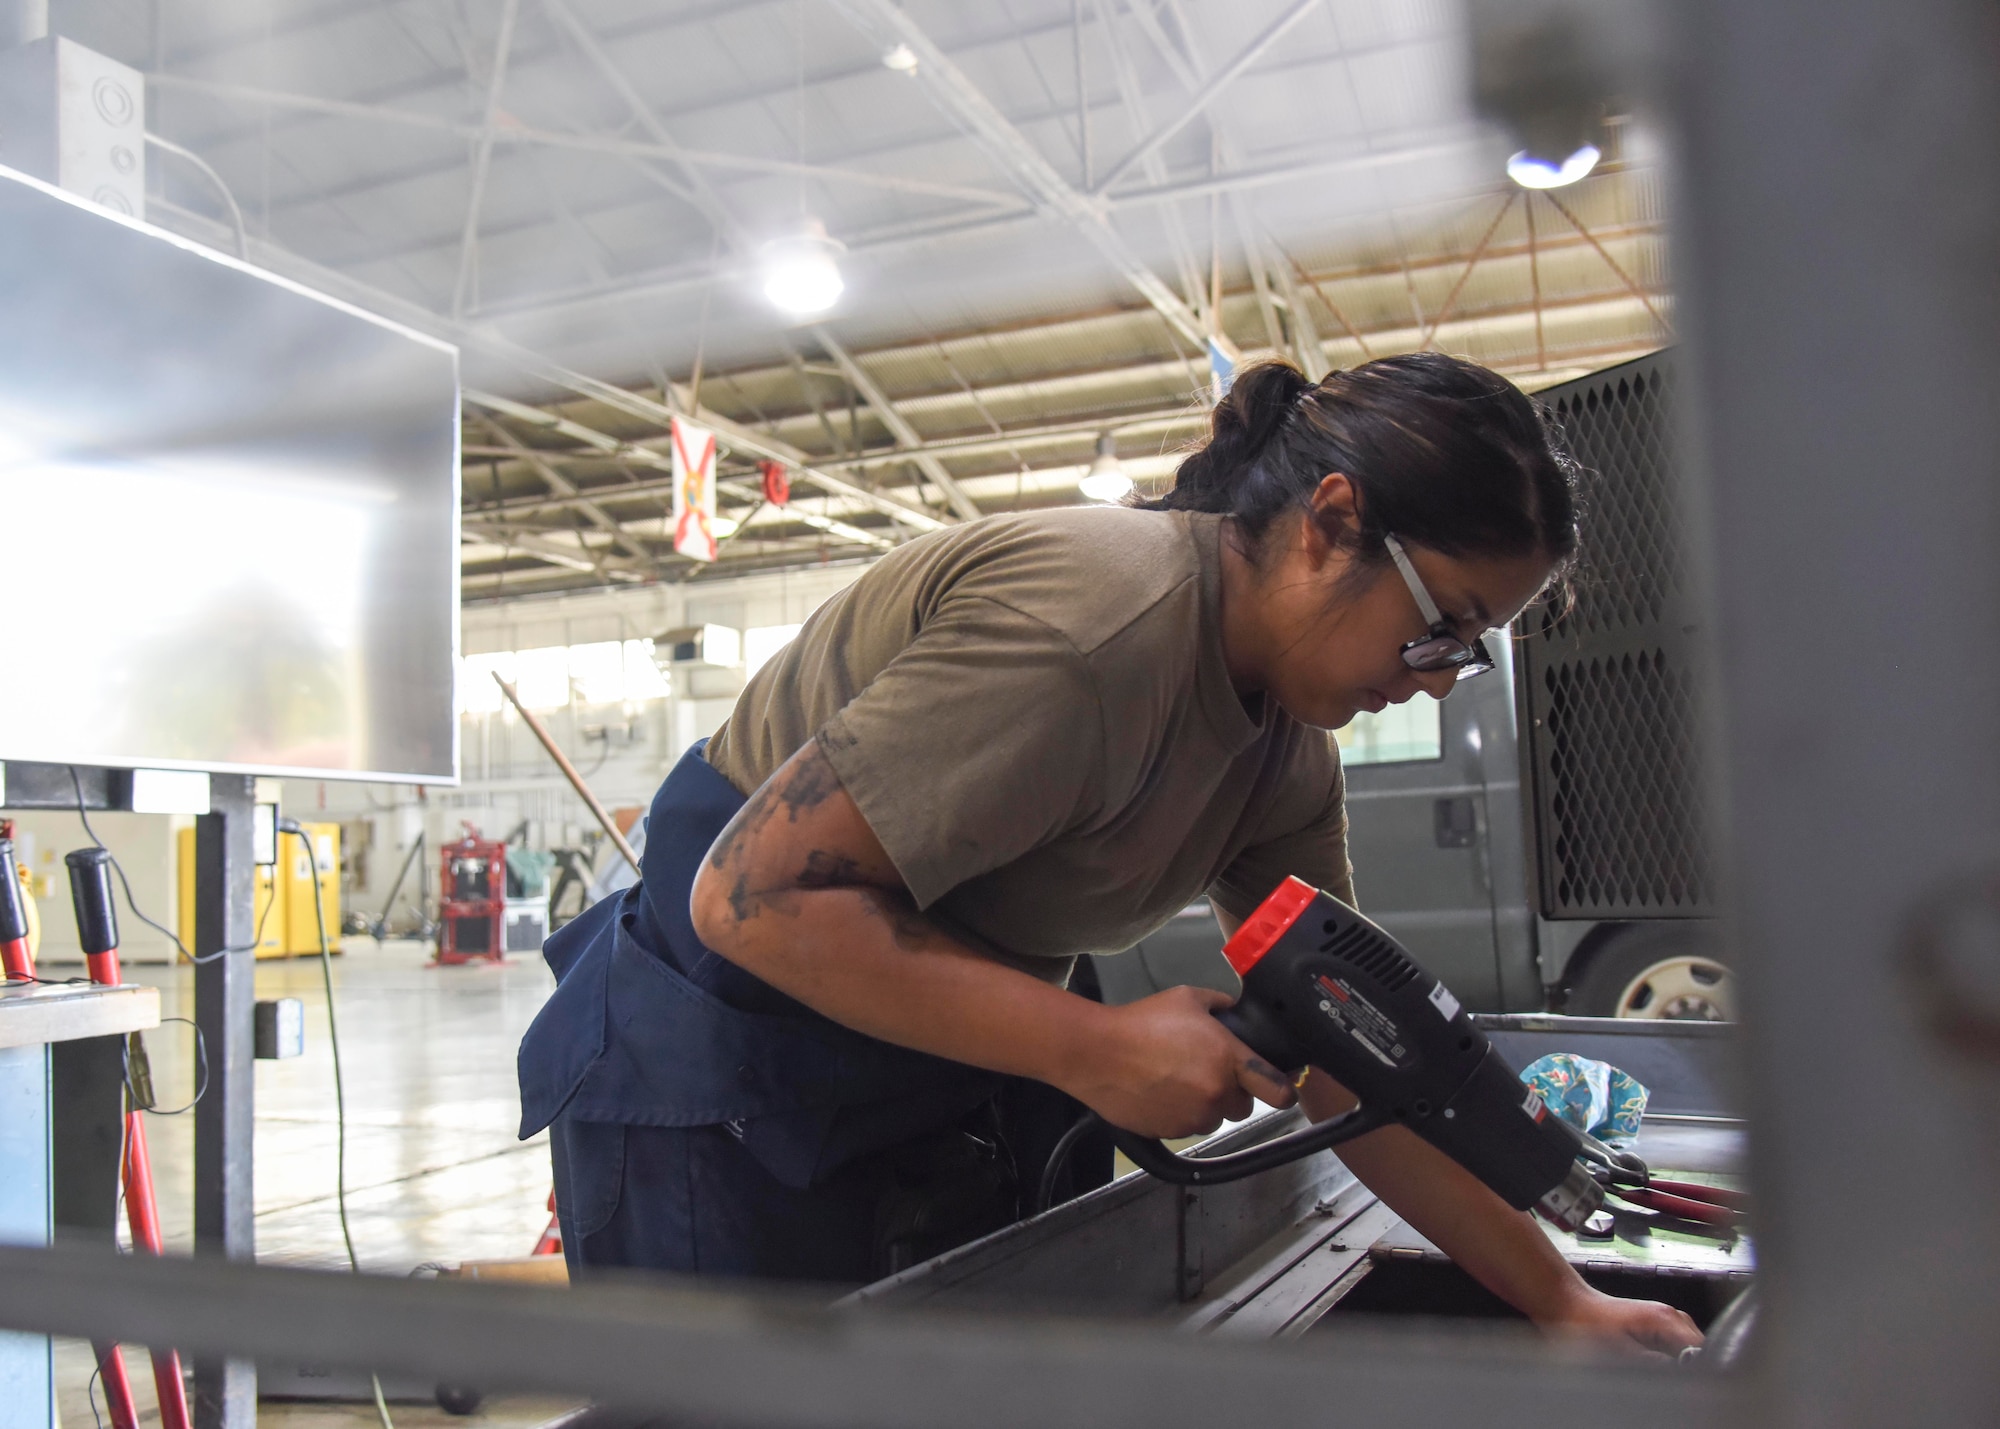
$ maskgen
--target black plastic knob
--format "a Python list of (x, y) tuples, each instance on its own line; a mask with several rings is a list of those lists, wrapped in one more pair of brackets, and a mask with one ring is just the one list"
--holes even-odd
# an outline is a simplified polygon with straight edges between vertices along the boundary
[(104, 849), (92, 847), (72, 851), (66, 855), (77, 927), (83, 953), (93, 955), (116, 951), (119, 945), (118, 930), (111, 885), (111, 858)]

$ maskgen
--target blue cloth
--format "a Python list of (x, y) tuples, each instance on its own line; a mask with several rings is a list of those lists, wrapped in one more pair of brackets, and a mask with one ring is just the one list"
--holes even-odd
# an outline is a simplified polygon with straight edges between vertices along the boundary
[(1564, 1121), (1613, 1145), (1637, 1137), (1649, 1095), (1648, 1089), (1624, 1071), (1604, 1062), (1566, 1053), (1545, 1054), (1521, 1072), (1521, 1079), (1538, 1093), (1544, 1103)]
[[(965, 1148), (958, 1126), (976, 1113), (987, 1117), (1003, 1150), (1050, 1145), (1079, 1109), (1058, 1093), (872, 1039), (833, 1023), (702, 946), (692, 927), (689, 901), (693, 880), (711, 844), (745, 800), (707, 761), (699, 744), (678, 762), (652, 803), (640, 884), (585, 911), (544, 945), (559, 985), (525, 1034), (519, 1054), (523, 1139), (549, 1127), (559, 1212), (572, 1270), (595, 1265), (643, 1266), (684, 1272), (852, 1281), (877, 1268), (884, 1197), (922, 1177), (909, 1148), (929, 1137), (954, 1155)], [(1025, 1111), (1009, 1119), (988, 1106), (1003, 1090)], [(989, 1220), (964, 1224), (967, 1236), (997, 1227)], [(1109, 1179), (1108, 1142), (1101, 1172), (1087, 1181)]]

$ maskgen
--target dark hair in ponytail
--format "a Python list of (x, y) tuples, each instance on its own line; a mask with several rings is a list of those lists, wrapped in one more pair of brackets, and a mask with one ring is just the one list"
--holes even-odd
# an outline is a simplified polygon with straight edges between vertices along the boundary
[(1285, 512), (1305, 507), (1326, 474), (1344, 474), (1360, 492), (1360, 528), (1343, 539), (1366, 565), (1387, 559), (1385, 532), (1455, 557), (1548, 556), (1561, 576), (1576, 556), (1578, 466), (1540, 407), (1506, 379), (1478, 364), (1432, 351), (1377, 359), (1314, 384), (1288, 362), (1266, 361), (1244, 368), (1212, 414), (1209, 440), (1180, 464), (1172, 491), (1142, 505), (1147, 509), (1227, 513), (1255, 547)]

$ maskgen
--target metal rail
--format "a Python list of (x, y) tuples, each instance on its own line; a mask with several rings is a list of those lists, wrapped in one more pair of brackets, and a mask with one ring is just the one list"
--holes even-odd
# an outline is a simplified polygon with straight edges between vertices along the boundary
[(484, 1388), (567, 1392), (678, 1417), (679, 1422), (763, 1429), (1005, 1429), (1151, 1429), (1255, 1422), (1264, 1429), (1322, 1429), (1333, 1423), (1460, 1429), (1473, 1405), (1483, 1429), (1533, 1429), (1592, 1420), (1614, 1404), (1621, 1429), (1681, 1429), (1738, 1422), (1741, 1398), (1727, 1379), (1625, 1360), (1592, 1359), (1513, 1336), (1414, 1336), (1359, 1329), (1300, 1353), (1284, 1346), (1196, 1338), (1130, 1325), (948, 1314), (835, 1311), (798, 1296), (635, 1285), (551, 1289), (121, 1256), (105, 1249), (0, 1247), (0, 1327), (174, 1345), (186, 1351), (420, 1374)]

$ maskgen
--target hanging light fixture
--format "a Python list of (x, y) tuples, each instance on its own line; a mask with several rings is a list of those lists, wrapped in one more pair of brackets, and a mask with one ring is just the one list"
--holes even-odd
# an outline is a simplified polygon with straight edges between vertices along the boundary
[(1566, 186), (1581, 180), (1593, 170), (1601, 158), (1600, 150), (1594, 144), (1584, 143), (1559, 164), (1525, 150), (1516, 153), (1507, 161), (1507, 173), (1516, 184), (1527, 189), (1544, 190)]
[(882, 55), (882, 62), (885, 67), (902, 74), (913, 75), (919, 67), (919, 58), (907, 43), (899, 43)]
[(1115, 504), (1134, 490), (1134, 482), (1124, 471), (1116, 453), (1114, 436), (1107, 431), (1098, 438), (1096, 452), (1085, 475), (1079, 482), (1080, 493), (1090, 500)]
[(764, 295), (780, 310), (797, 315), (817, 314), (831, 307), (845, 288), (837, 260), (845, 247), (829, 237), (822, 223), (809, 218), (798, 233), (766, 243), (760, 253)]

